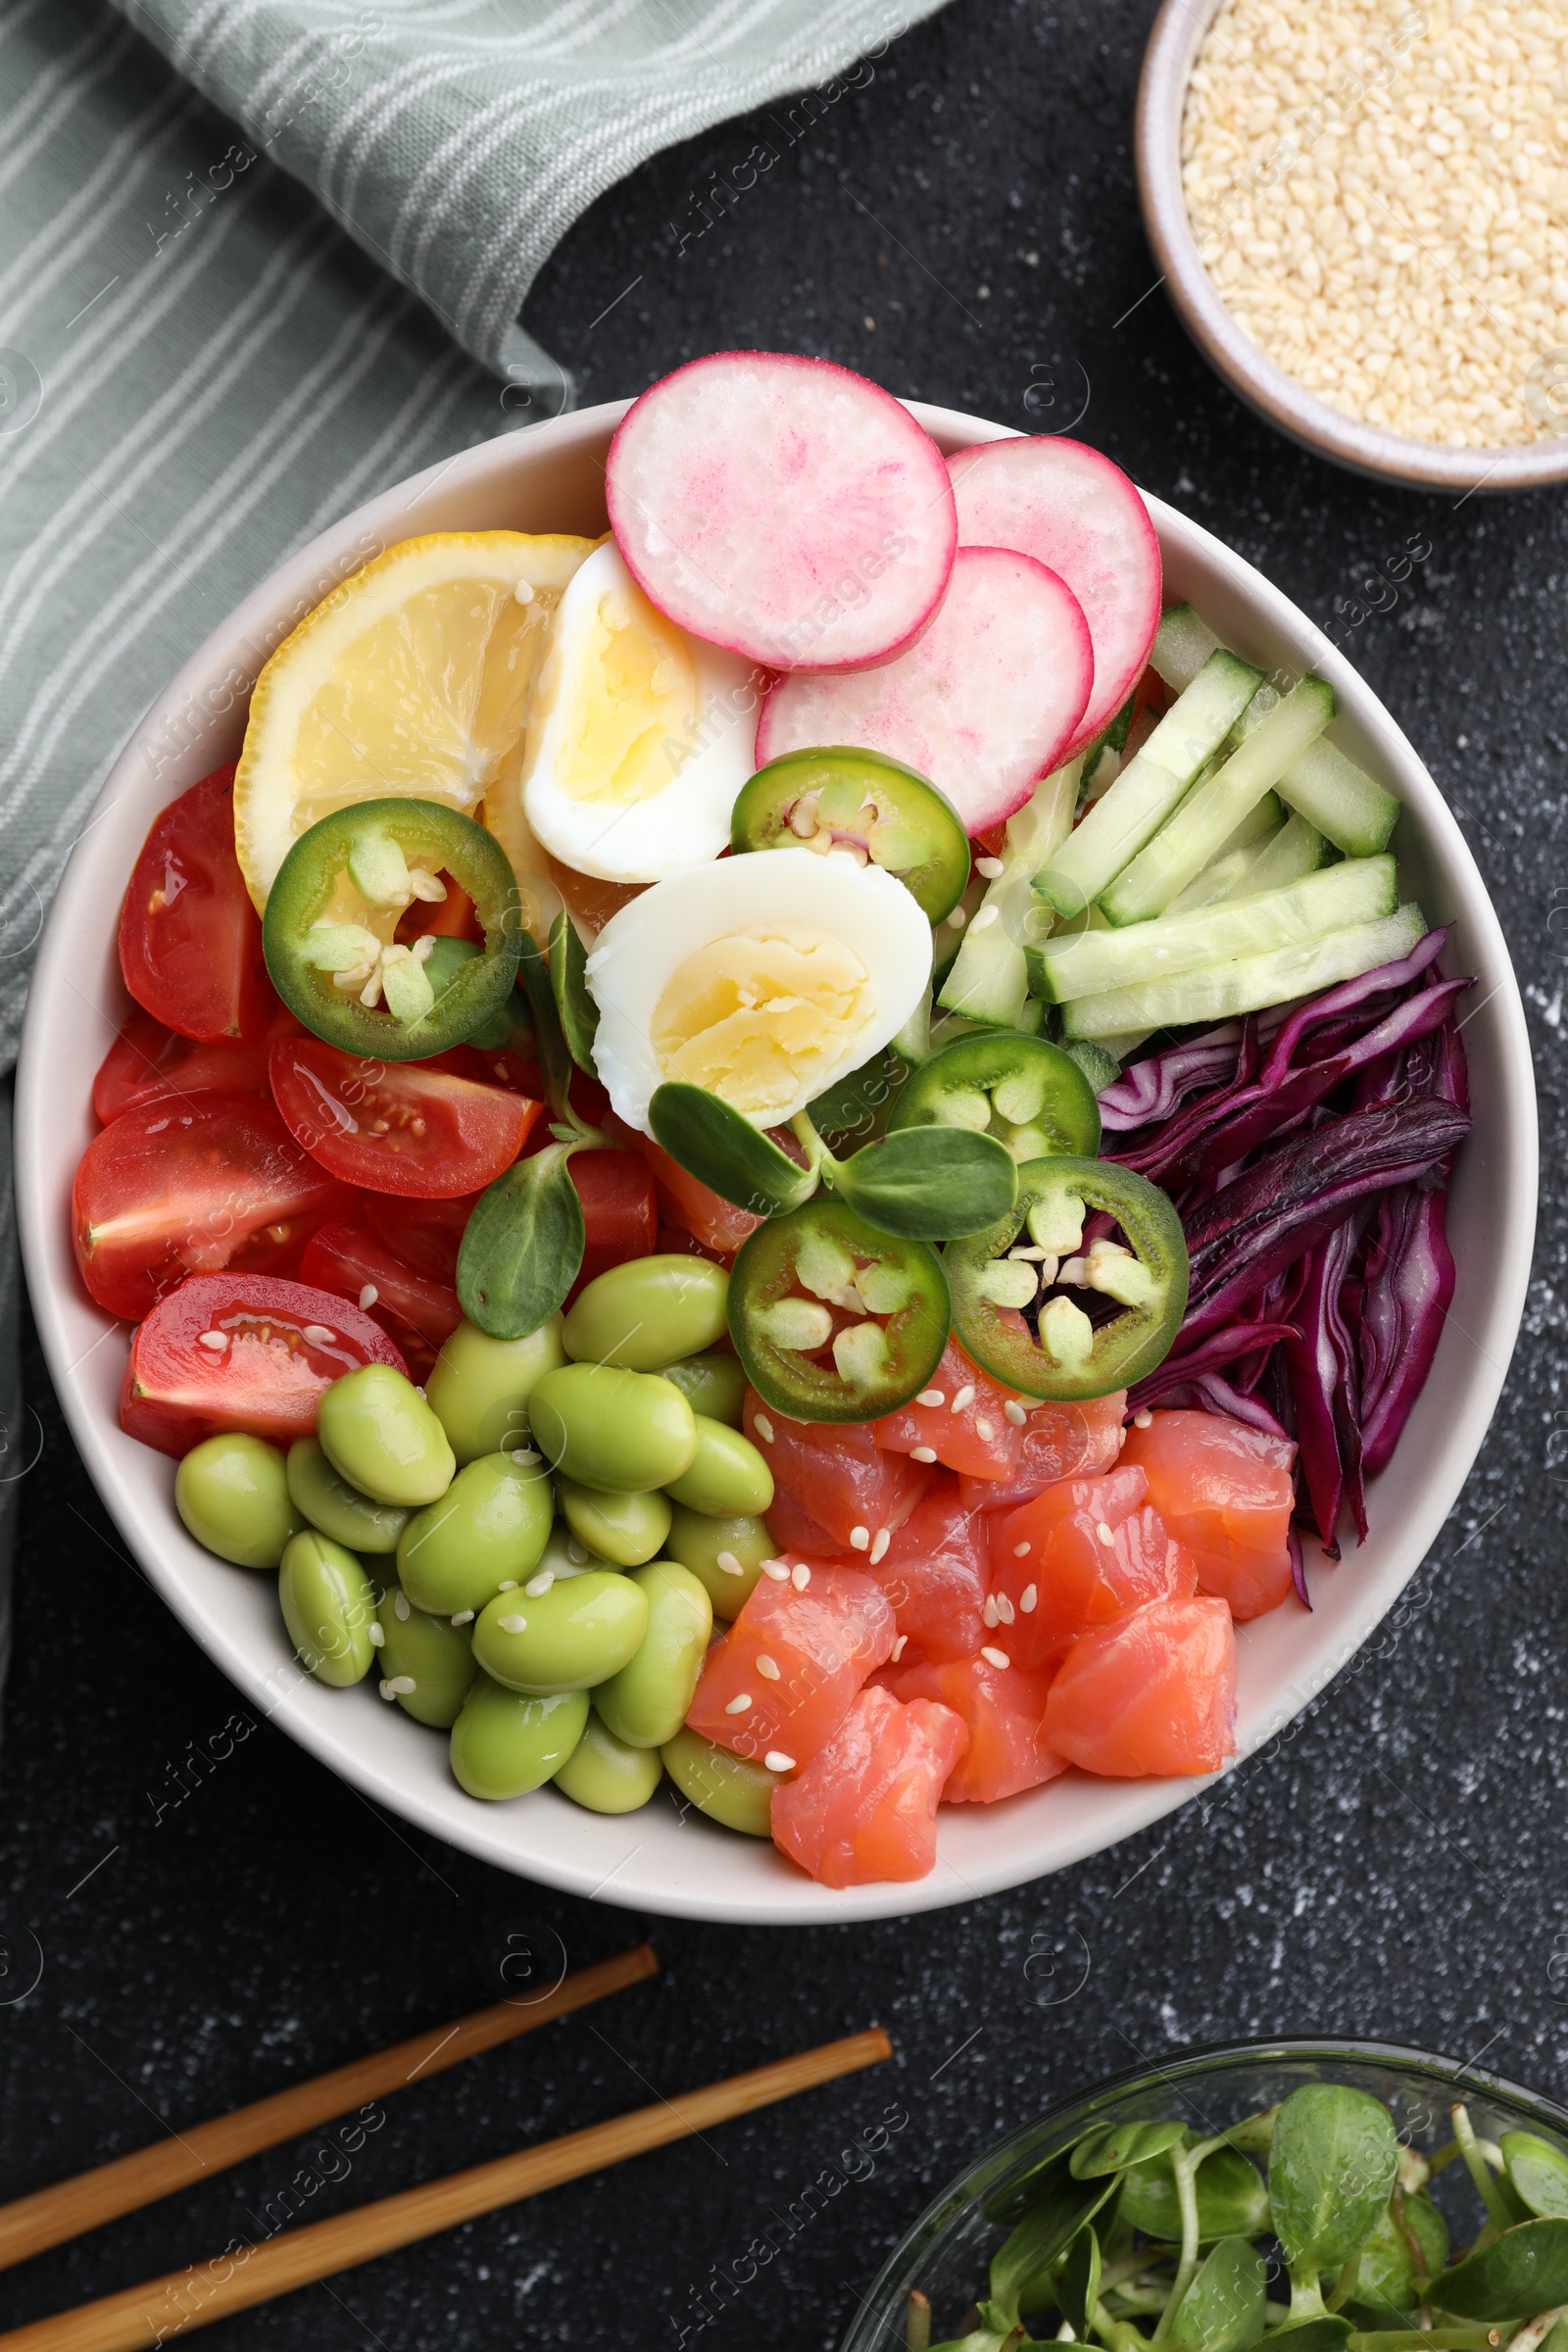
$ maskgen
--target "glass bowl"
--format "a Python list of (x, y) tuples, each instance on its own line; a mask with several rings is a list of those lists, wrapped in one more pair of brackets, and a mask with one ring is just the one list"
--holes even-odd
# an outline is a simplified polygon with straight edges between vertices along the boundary
[[(1325, 2081), (1366, 2090), (1391, 2106), (1401, 2141), (1427, 2155), (1451, 2136), (1447, 2109), (1458, 2097), (1466, 2101), (1479, 2137), (1496, 2139), (1504, 2130), (1529, 2129), (1568, 2137), (1568, 2109), (1472, 2065), (1394, 2044), (1326, 2038), (1255, 2041), (1203, 2047), (1108, 2078), (1058, 2103), (1011, 2134), (963, 2171), (919, 2218), (878, 2275), (843, 2340), (841, 2352), (905, 2352), (907, 2299), (912, 2289), (929, 2297), (933, 2346), (959, 2333), (958, 2323), (984, 2291), (988, 2261), (1007, 2233), (983, 2208), (1039, 2161), (1069, 2145), (1089, 2128), (1144, 2118), (1174, 2116), (1210, 2134), (1282, 2098), (1303, 2082)], [(1456, 2220), (1450, 2197), (1475, 2202), (1471, 2232), (1484, 2217), (1460, 2164), (1437, 2182), (1436, 2199)]]

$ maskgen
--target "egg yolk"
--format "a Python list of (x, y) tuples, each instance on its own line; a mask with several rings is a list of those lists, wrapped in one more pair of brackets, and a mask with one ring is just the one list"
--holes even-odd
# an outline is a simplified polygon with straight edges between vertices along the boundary
[(679, 964), (660, 997), (649, 1030), (664, 1078), (702, 1086), (749, 1116), (770, 1120), (814, 1095), (843, 1064), (877, 1011), (877, 997), (863, 962), (844, 941), (805, 925), (780, 923), (716, 938)]
[(694, 666), (681, 633), (663, 620), (634, 586), (606, 590), (580, 618), (571, 654), (564, 737), (553, 770), (560, 789), (578, 802), (631, 806), (667, 786), (696, 747), (700, 696)]

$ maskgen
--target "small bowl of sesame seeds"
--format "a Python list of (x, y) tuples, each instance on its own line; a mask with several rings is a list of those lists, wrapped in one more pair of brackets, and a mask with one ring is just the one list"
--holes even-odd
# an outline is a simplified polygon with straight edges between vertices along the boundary
[(1157, 269), (1193, 340), (1246, 402), (1296, 441), (1353, 470), (1422, 488), (1510, 491), (1568, 480), (1568, 0), (1163, 0), (1150, 39), (1140, 88), (1136, 145), (1141, 202)]

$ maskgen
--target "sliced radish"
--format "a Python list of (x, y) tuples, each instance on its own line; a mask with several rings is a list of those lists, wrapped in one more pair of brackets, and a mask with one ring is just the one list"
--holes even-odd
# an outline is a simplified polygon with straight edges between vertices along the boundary
[(690, 633), (774, 668), (850, 668), (892, 656), (911, 640), (936, 610), (951, 570), (957, 536), (952, 489), (941, 453), (898, 400), (845, 368), (821, 360), (767, 353), (729, 352), (694, 361), (655, 384), (632, 405), (613, 436), (607, 466), (607, 499), (613, 534), (630, 571), (652, 603)]
[(893, 756), (932, 780), (954, 805), (971, 836), (1003, 820), (1026, 801), (1037, 779), (1058, 763), (1078, 730), (1095, 681), (1089, 625), (1072, 592), (1054, 572), (1027, 556), (992, 548), (963, 548), (956, 555), (946, 596), (934, 620), (914, 645), (888, 663), (854, 673), (798, 673), (782, 678), (768, 694), (759, 726), (756, 755), (760, 766), (787, 752), (820, 746), (857, 746)]
[(1096, 682), (1075, 738), (1062, 757), (1069, 757), (1103, 729), (1123, 705), (1146, 664), (1161, 612), (1161, 564), (1157, 538), (1141, 494), (1121, 469), (1098, 451), (1070, 439), (1038, 436), (996, 441), (959, 452), (948, 461), (957, 503), (960, 546), (1007, 547), (1031, 556), (1062, 576), (1082, 606), (1093, 640)]

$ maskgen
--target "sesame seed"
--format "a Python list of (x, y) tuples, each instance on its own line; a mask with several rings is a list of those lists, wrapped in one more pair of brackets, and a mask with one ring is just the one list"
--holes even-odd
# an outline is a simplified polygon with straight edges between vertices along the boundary
[(765, 1680), (776, 1682), (781, 1679), (781, 1671), (775, 1660), (765, 1653), (760, 1653), (755, 1661), (758, 1673)]
[(538, 1464), (542, 1458), (537, 1451), (527, 1448), (517, 1448), (513, 1450), (510, 1457), (514, 1464), (521, 1466), (533, 1466)]
[(796, 1767), (796, 1759), (781, 1750), (774, 1749), (767, 1751), (764, 1760), (765, 1768), (777, 1774), (793, 1771)]
[(499, 1582), (498, 1592), (515, 1591), (517, 1587), (517, 1580), (510, 1579)]
[(940, 1408), (946, 1401), (945, 1392), (939, 1389), (931, 1388), (920, 1393), (914, 1400), (917, 1405), (929, 1408)]
[(894, 1642), (891, 1653), (891, 1661), (897, 1663), (902, 1657), (908, 1639), (907, 1635), (900, 1633)]
[(1097, 1526), (1097, 1535), (1101, 1544), (1106, 1547), (1114, 1547), (1114, 1534), (1108, 1523), (1102, 1521)]
[(764, 1444), (774, 1443), (774, 1429), (766, 1414), (759, 1412), (754, 1415), (754, 1429)]
[(869, 1553), (869, 1563), (874, 1566), (879, 1563), (888, 1551), (891, 1542), (891, 1531), (882, 1527), (876, 1533), (872, 1541)]
[(803, 1592), (808, 1589), (810, 1582), (810, 1570), (808, 1564), (802, 1562), (796, 1564), (791, 1571), (791, 1580), (795, 1590)]
[(783, 1583), (789, 1581), (790, 1569), (786, 1562), (776, 1559), (769, 1559), (762, 1562), (762, 1573), (771, 1581)]
[(851, 1529), (850, 1542), (853, 1548), (862, 1551), (867, 1550), (871, 1542), (870, 1530), (863, 1525), (856, 1525)]
[(956, 930), (960, 930), (963, 926), (966, 919), (966, 913), (960, 902), (951, 911), (946, 919), (949, 926)]
[(1027, 1557), (1032, 1549), (1032, 1543), (1025, 1541), (1013, 1545), (1013, 1556), (1019, 1558)]
[(390, 1680), (382, 1679), (377, 1686), (380, 1697), (388, 1703), (395, 1703), (397, 1694)]
[(472, 1622), (475, 1614), (472, 1609), (463, 1609), (452, 1614), (449, 1621), (454, 1628), (459, 1628)]
[(999, 1622), (996, 1597), (988, 1593), (982, 1609), (983, 1623), (989, 1628), (994, 1628)]
[(514, 1612), (501, 1616), (497, 1622), (500, 1630), (513, 1635), (520, 1634), (526, 1631), (526, 1617)]
[(359, 1307), (363, 1311), (367, 1311), (376, 1303), (379, 1297), (377, 1286), (368, 1283), (361, 1289), (358, 1298)]
[(385, 1639), (384, 1629), (377, 1623), (372, 1623), (368, 1628), (368, 1638), (372, 1646), (378, 1648), (383, 1646)]
[(983, 1444), (990, 1444), (994, 1439), (996, 1434), (994, 1424), (986, 1417), (976, 1417), (975, 1430), (977, 1436)]
[(525, 1593), (530, 1597), (539, 1597), (550, 1591), (555, 1581), (555, 1571), (546, 1569), (527, 1581), (523, 1587)]
[(750, 1692), (741, 1692), (726, 1703), (724, 1709), (726, 1715), (734, 1716), (748, 1711), (754, 1703)]
[(989, 880), (999, 879), (1005, 870), (1004, 861), (994, 857), (986, 856), (975, 859), (975, 872)]
[(1037, 1606), (1038, 1592), (1036, 1585), (1031, 1582), (1020, 1596), (1018, 1606), (1021, 1614), (1033, 1613)]
[(394, 1612), (400, 1622), (408, 1622), (411, 1613), (410, 1604), (405, 1593), (398, 1590), (394, 1596)]
[(209, 1330), (199, 1335), (198, 1344), (215, 1352), (220, 1352), (229, 1347), (229, 1339), (227, 1334), (215, 1330)]
[(926, 1464), (935, 1463), (938, 1457), (934, 1448), (927, 1446), (921, 1446), (910, 1449), (909, 1459)]
[(949, 1408), (951, 1413), (956, 1415), (967, 1409), (974, 1401), (976, 1391), (973, 1384), (965, 1384), (955, 1395)]
[(329, 1328), (317, 1322), (302, 1327), (301, 1336), (306, 1342), (316, 1346), (325, 1346), (333, 1344), (337, 1335)]
[(740, 1576), (744, 1574), (743, 1564), (731, 1550), (719, 1550), (716, 1555), (716, 1565), (721, 1572), (731, 1576)]
[(1015, 1620), (1014, 1606), (1010, 1598), (1004, 1592), (996, 1595), (997, 1615), (1000, 1623), (1010, 1626)]
[(979, 1654), (989, 1663), (999, 1669), (1007, 1669), (1010, 1665), (1010, 1659), (1007, 1653), (994, 1646), (987, 1645), (982, 1647)]
[(1019, 1427), (1024, 1426), (1027, 1420), (1027, 1410), (1019, 1400), (1010, 1397), (1005, 1403), (1004, 1408), (1005, 1416), (1012, 1425)]
[(406, 1675), (391, 1677), (386, 1687), (393, 1695), (411, 1695), (416, 1691), (417, 1686), (416, 1678)]
[(1152, 1413), (1146, 1407), (1134, 1416), (1134, 1426), (1140, 1429), (1146, 1429), (1152, 1426)]

